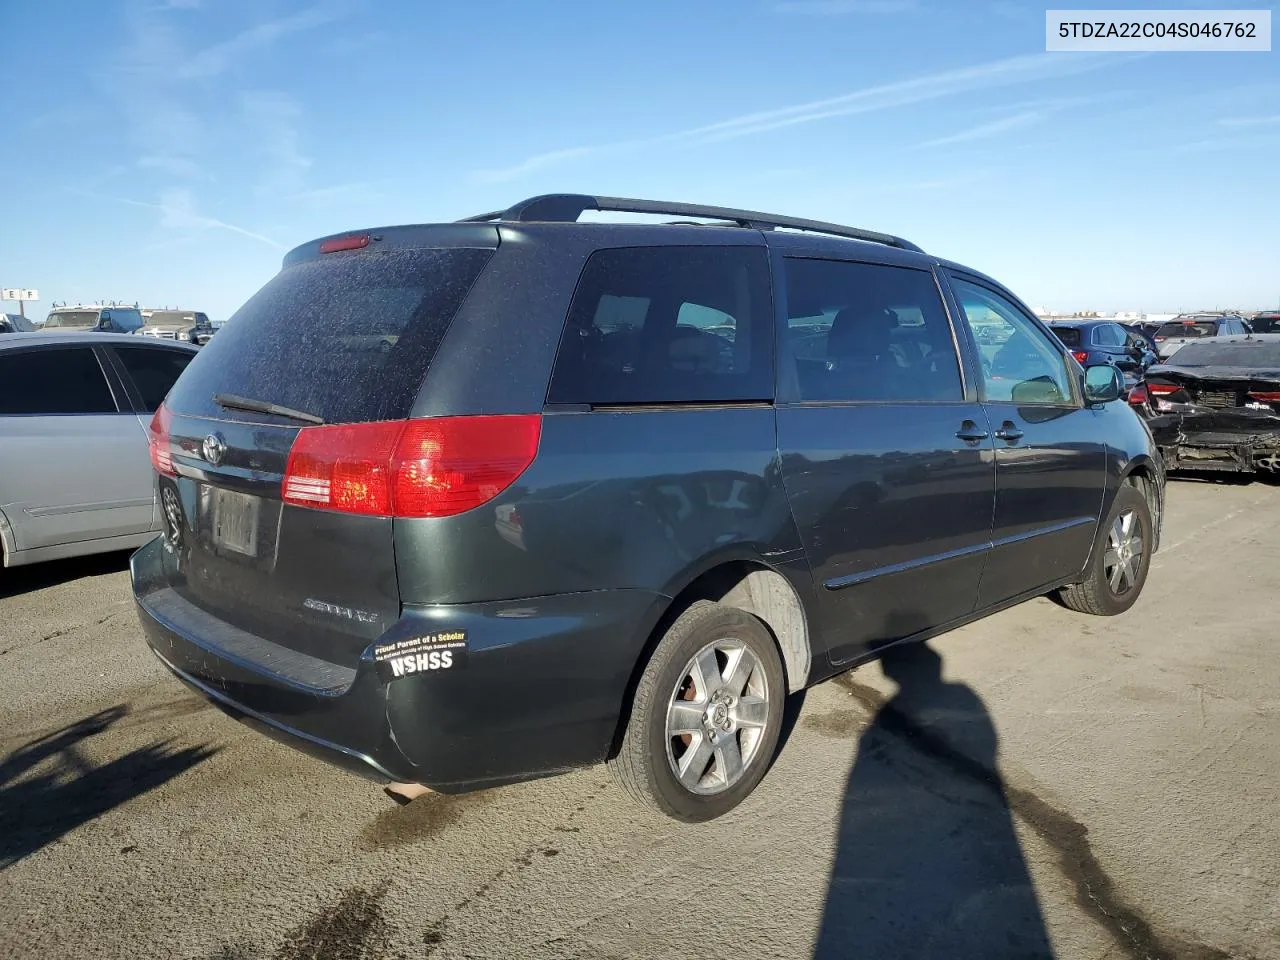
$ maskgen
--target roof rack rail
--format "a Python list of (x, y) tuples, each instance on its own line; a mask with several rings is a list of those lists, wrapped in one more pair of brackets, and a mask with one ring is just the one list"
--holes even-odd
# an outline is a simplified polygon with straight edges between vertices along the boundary
[(494, 211), (466, 218), (460, 222), (478, 222), (501, 221), (524, 222), (537, 221), (576, 222), (582, 213), (588, 210), (693, 217), (722, 221), (753, 229), (771, 230), (779, 227), (874, 242), (916, 252), (923, 252), (920, 247), (900, 237), (874, 231), (827, 222), (782, 216), (754, 211), (689, 203), (571, 194), (546, 194), (524, 200), (503, 211)]

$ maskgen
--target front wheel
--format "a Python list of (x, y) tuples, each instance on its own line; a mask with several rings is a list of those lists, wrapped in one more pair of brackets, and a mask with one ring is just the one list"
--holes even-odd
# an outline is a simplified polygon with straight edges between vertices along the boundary
[(619, 753), (609, 764), (615, 777), (633, 798), (684, 822), (711, 820), (731, 810), (758, 785), (771, 763), (780, 735), (786, 686), (779, 654), (772, 637), (759, 620), (745, 612), (708, 601), (698, 601), (676, 619), (657, 646), (639, 681)]
[(1063, 588), (1058, 596), (1066, 606), (1079, 612), (1108, 616), (1124, 613), (1135, 603), (1144, 585), (1149, 570), (1153, 540), (1150, 507), (1141, 489), (1125, 483), (1117, 493), (1110, 512), (1100, 531), (1091, 556), (1086, 578), (1079, 583)]

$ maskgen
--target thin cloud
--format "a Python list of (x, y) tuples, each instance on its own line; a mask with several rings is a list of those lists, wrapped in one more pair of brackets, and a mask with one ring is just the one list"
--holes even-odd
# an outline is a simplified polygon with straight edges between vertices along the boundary
[(283, 37), (317, 27), (335, 21), (345, 15), (345, 10), (332, 6), (316, 6), (290, 16), (264, 22), (247, 29), (228, 40), (218, 43), (199, 51), (179, 66), (174, 75), (182, 79), (210, 78), (225, 72), (237, 58), (253, 50), (269, 46)]
[(1247, 128), (1280, 125), (1280, 115), (1272, 115), (1270, 116), (1242, 117), (1226, 118), (1219, 120), (1220, 125), (1232, 128)]
[(1014, 57), (965, 68), (954, 69), (897, 82), (872, 86), (834, 97), (749, 114), (682, 131), (601, 145), (567, 148), (537, 154), (509, 167), (475, 171), (473, 179), (488, 183), (509, 181), (567, 161), (593, 156), (631, 152), (664, 145), (713, 143), (833, 118), (875, 112), (948, 97), (973, 90), (994, 88), (1086, 72), (1116, 63), (1120, 58), (1082, 54), (1068, 58), (1042, 53)]
[(276, 249), (284, 249), (283, 245), (267, 237), (231, 223), (199, 214), (196, 210), (191, 193), (183, 188), (162, 191), (158, 202), (141, 201), (130, 198), (104, 195), (78, 190), (71, 191), (86, 197), (154, 210), (160, 213), (160, 227), (178, 232), (197, 233), (212, 229), (226, 230), (266, 244)]
[(917, 148), (933, 148), (982, 140), (997, 136), (1008, 131), (1032, 125), (1043, 120), (1046, 115), (1039, 111), (1026, 111), (983, 124), (977, 125), (953, 134), (921, 143)]
[(253, 148), (260, 152), (264, 162), (257, 189), (261, 194), (274, 194), (299, 191), (312, 164), (311, 158), (303, 154), (300, 145), (301, 138), (297, 126), (302, 112), (295, 100), (286, 94), (268, 91), (254, 91), (242, 96), (242, 111), (251, 134)]
[(855, 14), (896, 14), (910, 12), (918, 8), (918, 0), (794, 0), (774, 4), (773, 9), (776, 13), (816, 16), (841, 16)]
[(206, 176), (201, 166), (195, 161), (187, 157), (168, 155), (150, 155), (140, 157), (137, 162), (137, 166), (144, 169), (158, 170), (169, 174), (174, 177), (186, 179), (202, 179)]
[(375, 185), (366, 181), (356, 181), (309, 189), (299, 191), (285, 196), (286, 200), (306, 203), (328, 201), (346, 197), (368, 194)]

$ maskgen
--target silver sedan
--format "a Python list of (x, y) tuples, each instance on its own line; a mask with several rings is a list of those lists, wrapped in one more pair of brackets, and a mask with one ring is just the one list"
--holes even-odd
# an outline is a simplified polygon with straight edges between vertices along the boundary
[(196, 352), (194, 347), (121, 335), (17, 333), (0, 336), (0, 543), (5, 567), (59, 558), (138, 547), (160, 532), (162, 519), (148, 453), (147, 433), (150, 417)]

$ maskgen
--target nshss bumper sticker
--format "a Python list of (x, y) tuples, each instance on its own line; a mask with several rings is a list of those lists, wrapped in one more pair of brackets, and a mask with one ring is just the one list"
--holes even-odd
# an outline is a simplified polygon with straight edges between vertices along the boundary
[(374, 645), (373, 656), (378, 676), (384, 682), (418, 674), (460, 669), (466, 666), (467, 658), (466, 632), (454, 631), (410, 638), (386, 644)]

